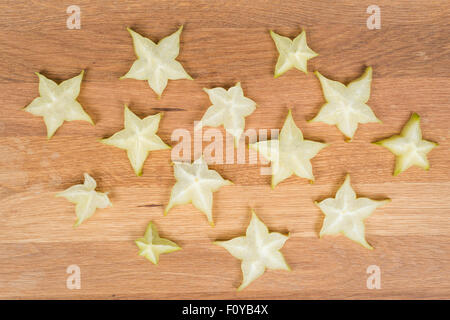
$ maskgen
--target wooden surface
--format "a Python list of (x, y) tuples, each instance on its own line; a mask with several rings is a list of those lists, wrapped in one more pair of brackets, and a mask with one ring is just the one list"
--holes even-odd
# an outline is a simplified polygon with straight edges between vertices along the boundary
[[(3, 1), (0, 5), (0, 94), (2, 107), (0, 128), (0, 298), (148, 298), (152, 299), (243, 298), (279, 299), (364, 298), (450, 298), (450, 256), (449, 89), (450, 83), (449, 4), (443, 1), (376, 1), (381, 9), (381, 30), (368, 30), (366, 25), (368, 1), (201, 1), (80, 1), (75, 2), (81, 9), (81, 30), (68, 30), (66, 9), (73, 1)], [(162, 213), (174, 181), (169, 151), (154, 152), (146, 162), (142, 178), (134, 176), (124, 151), (97, 143), (97, 139), (111, 135), (123, 127), (123, 104), (127, 103), (140, 117), (165, 110), (159, 134), (169, 144), (172, 131), (178, 128), (192, 129), (194, 120), (199, 120), (210, 103), (202, 87), (229, 86), (240, 80), (245, 94), (257, 102), (258, 108), (247, 120), (247, 128), (280, 128), (289, 108), (306, 138), (332, 143), (312, 160), (317, 183), (310, 185), (306, 180), (292, 177), (271, 191), (269, 176), (260, 175), (259, 165), (215, 165), (211, 167), (236, 184), (214, 194), (215, 229), (209, 226), (204, 215), (189, 205), (176, 207), (164, 218)], [(267, 30), (272, 29), (283, 35), (294, 36), (306, 28), (309, 46), (320, 55), (309, 62), (309, 71), (318, 70), (327, 77), (346, 82), (359, 76), (368, 64), (374, 67), (374, 77), (369, 104), (384, 124), (361, 124), (352, 143), (346, 143), (337, 128), (323, 124), (307, 124), (324, 102), (318, 80), (310, 73), (291, 71), (277, 79), (272, 79), (277, 52)], [(223, 249), (212, 245), (213, 240), (230, 238), (243, 234), (250, 218), (249, 207), (254, 207), (260, 218), (274, 231), (292, 233), (282, 251), (293, 272), (269, 271), (242, 292), (235, 292), (241, 280), (240, 263)], [(126, 25), (155, 40), (171, 33), (184, 23), (179, 60), (196, 81), (170, 81), (160, 101), (144, 81), (118, 80), (128, 70), (135, 58)], [(393, 202), (376, 211), (367, 221), (366, 237), (376, 250), (369, 251), (341, 236), (317, 239), (323, 216), (313, 201), (334, 195), (346, 172), (350, 173), (355, 190), (359, 195), (379, 199), (389, 197)], [(84, 122), (65, 123), (48, 142), (43, 120), (20, 110), (38, 95), (37, 71), (59, 81), (77, 75), (81, 69), (87, 70), (78, 99), (96, 123), (95, 128)], [(368, 143), (398, 133), (413, 111), (421, 114), (424, 137), (441, 145), (429, 154), (431, 169), (427, 172), (415, 167), (397, 177), (392, 176), (394, 157), (389, 151)], [(65, 200), (54, 198), (55, 193), (82, 181), (83, 172), (88, 172), (96, 179), (101, 191), (110, 191), (114, 208), (100, 210), (77, 229), (71, 228), (75, 220), (74, 206)], [(180, 244), (184, 250), (163, 256), (156, 267), (138, 255), (134, 240), (142, 235), (150, 219), (156, 223), (162, 235)], [(81, 290), (66, 289), (66, 267), (74, 264), (81, 268)], [(378, 265), (381, 270), (381, 290), (369, 290), (366, 286), (368, 265)]]

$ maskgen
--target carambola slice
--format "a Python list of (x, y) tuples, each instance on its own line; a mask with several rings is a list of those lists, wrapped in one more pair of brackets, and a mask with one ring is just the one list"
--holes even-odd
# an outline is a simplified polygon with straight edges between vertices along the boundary
[(181, 249), (177, 244), (167, 239), (160, 237), (156, 227), (151, 221), (146, 230), (144, 237), (136, 240), (135, 242), (139, 249), (139, 255), (144, 257), (150, 261), (154, 264), (158, 264), (160, 254), (170, 253)]
[(84, 72), (83, 70), (78, 76), (64, 81), (58, 85), (54, 81), (47, 78), (43, 75), (39, 73), (36, 73), (39, 78), (39, 89), (40, 97), (36, 98), (23, 110), (37, 116), (43, 116), (47, 129), (47, 138), (50, 139), (61, 125), (66, 121), (82, 120), (94, 124), (92, 120), (89, 116), (83, 109), (81, 105), (76, 99), (79, 95), (81, 83)]
[(184, 26), (181, 26), (176, 32), (162, 39), (156, 44), (151, 40), (141, 35), (129, 28), (127, 29), (132, 37), (134, 46), (135, 53), (138, 59), (133, 64), (128, 72), (121, 79), (129, 78), (139, 80), (146, 80), (155, 93), (160, 97), (166, 87), (169, 80), (187, 79), (192, 80), (191, 76), (187, 74), (180, 62), (175, 60), (179, 54), (179, 49), (180, 35)]
[(285, 235), (275, 232), (269, 232), (267, 227), (257, 216), (252, 209), (252, 215), (250, 223), (247, 228), (245, 236), (238, 237), (227, 241), (215, 241), (214, 243), (226, 249), (232, 255), (236, 258), (242, 261), (241, 266), (243, 277), (242, 283), (238, 289), (238, 291), (242, 290), (264, 273), (266, 269), (283, 270), (290, 271), (290, 268), (286, 262), (280, 250), (288, 239), (290, 235)]
[(326, 235), (336, 235), (341, 233), (350, 239), (360, 244), (367, 249), (374, 249), (367, 242), (365, 238), (365, 231), (364, 220), (370, 216), (375, 209), (390, 202), (390, 199), (382, 200), (374, 200), (367, 198), (357, 198), (355, 193), (350, 183), (350, 175), (347, 175), (344, 182), (337, 192), (335, 198), (328, 198), (320, 202), (315, 202), (317, 206), (321, 209), (325, 216), (320, 234), (320, 238)]
[(399, 135), (395, 135), (389, 138), (374, 143), (376, 144), (385, 147), (396, 156), (396, 163), (394, 173), (395, 176), (415, 165), (426, 170), (428, 170), (430, 166), (426, 155), (439, 144), (422, 139), (422, 134), (420, 126), (420, 118), (417, 113), (413, 113)]
[(97, 208), (104, 208), (108, 207), (112, 205), (108, 197), (108, 193), (104, 193), (95, 191), (97, 185), (95, 180), (88, 174), (84, 173), (84, 184), (75, 185), (56, 195), (58, 197), (63, 197), (73, 203), (77, 205), (75, 209), (77, 218), (74, 228), (78, 226), (84, 221), (92, 216), (95, 212)]

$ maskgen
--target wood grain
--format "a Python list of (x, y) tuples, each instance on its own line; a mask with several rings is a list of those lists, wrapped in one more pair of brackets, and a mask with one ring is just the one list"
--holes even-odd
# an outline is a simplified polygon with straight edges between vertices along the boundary
[[(214, 298), (309, 299), (340, 298), (347, 299), (450, 298), (450, 218), (449, 125), (450, 48), (448, 39), (450, 3), (440, 1), (377, 1), (381, 9), (382, 26), (380, 30), (368, 30), (366, 25), (368, 1), (113, 1), (79, 1), (82, 23), (80, 30), (68, 30), (66, 9), (72, 1), (3, 1), (0, 5), (0, 93), (2, 104), (0, 124), (0, 298), (69, 298), (207, 299)], [(258, 108), (247, 120), (247, 128), (280, 128), (288, 108), (293, 108), (294, 119), (307, 138), (332, 143), (312, 160), (317, 183), (311, 185), (302, 179), (292, 177), (272, 191), (269, 185), (270, 177), (260, 175), (260, 165), (229, 164), (211, 166), (236, 185), (223, 188), (214, 195), (215, 228), (209, 227), (204, 216), (190, 205), (176, 207), (164, 218), (162, 213), (174, 181), (169, 151), (153, 152), (146, 163), (143, 177), (134, 177), (124, 151), (99, 144), (96, 139), (108, 136), (122, 128), (124, 102), (141, 116), (165, 110), (159, 133), (164, 141), (170, 143), (171, 133), (178, 128), (191, 129), (210, 104), (202, 87), (229, 86), (240, 80), (246, 94), (258, 103)], [(268, 29), (290, 36), (298, 34), (302, 27), (306, 28), (309, 46), (320, 55), (309, 62), (309, 70), (316, 70), (333, 79), (346, 82), (360, 75), (367, 64), (374, 67), (373, 89), (369, 104), (384, 124), (361, 124), (352, 143), (344, 142), (342, 134), (333, 126), (305, 123), (316, 114), (323, 101), (319, 83), (312, 73), (291, 71), (276, 80), (272, 77), (277, 54)], [(269, 271), (239, 294), (235, 291), (241, 280), (240, 262), (210, 241), (240, 236), (249, 223), (251, 206), (272, 231), (289, 232), (293, 235), (282, 250), (293, 272)], [(171, 81), (159, 101), (144, 81), (118, 80), (129, 68), (135, 57), (126, 25), (157, 41), (182, 24), (184, 28), (179, 59), (196, 81)], [(343, 237), (317, 238), (323, 215), (312, 201), (334, 195), (346, 172), (350, 173), (356, 193), (373, 198), (392, 198), (391, 204), (377, 210), (367, 221), (367, 238), (376, 250), (366, 250)], [(79, 100), (96, 123), (95, 128), (84, 122), (65, 123), (49, 142), (42, 119), (21, 111), (38, 93), (36, 70), (55, 80), (62, 80), (77, 75), (81, 69), (87, 70)], [(414, 110), (421, 115), (424, 137), (441, 145), (429, 154), (431, 168), (428, 172), (414, 167), (396, 178), (392, 176), (394, 158), (391, 152), (368, 143), (398, 132)], [(74, 206), (63, 199), (56, 199), (53, 194), (82, 181), (82, 172), (89, 172), (98, 182), (100, 191), (111, 191), (112, 208), (99, 211), (78, 229), (73, 230)], [(156, 267), (139, 256), (133, 240), (141, 236), (150, 220), (156, 223), (162, 235), (179, 243), (184, 250), (163, 256)], [(368, 265), (379, 265), (382, 273), (382, 289), (369, 291), (366, 286)], [(66, 289), (66, 268), (73, 264), (80, 266), (82, 289)]]

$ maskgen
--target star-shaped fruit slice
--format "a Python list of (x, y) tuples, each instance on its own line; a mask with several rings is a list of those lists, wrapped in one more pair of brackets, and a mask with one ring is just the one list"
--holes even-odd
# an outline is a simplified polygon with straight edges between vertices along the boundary
[(81, 120), (94, 124), (92, 120), (89, 116), (83, 109), (81, 105), (76, 99), (79, 95), (81, 82), (83, 77), (84, 71), (82, 71), (78, 76), (64, 81), (58, 85), (54, 81), (47, 78), (43, 74), (36, 73), (39, 79), (39, 91), (40, 97), (35, 98), (29, 105), (24, 108), (25, 111), (37, 116), (43, 116), (47, 129), (47, 137), (49, 140), (63, 123), (65, 121)]
[(349, 83), (347, 86), (339, 82), (328, 79), (318, 72), (315, 72), (320, 81), (325, 99), (328, 102), (322, 106), (318, 114), (309, 122), (323, 122), (330, 125), (336, 125), (338, 128), (347, 138), (352, 139), (359, 123), (371, 123), (369, 122), (382, 123), (375, 115), (369, 106), (366, 104), (369, 99), (372, 76), (372, 68), (369, 66), (361, 77)]
[(258, 218), (252, 209), (252, 217), (249, 225), (246, 231), (246, 236), (237, 237), (227, 241), (216, 241), (214, 243), (226, 249), (231, 255), (240, 260), (242, 260), (241, 267), (243, 275), (243, 280), (238, 290), (239, 291), (245, 288), (253, 281), (262, 275), (265, 271), (265, 269), (284, 270), (290, 271), (290, 267), (287, 264), (280, 250), (290, 235), (285, 235), (275, 232), (269, 232), (267, 226)]
[(151, 40), (142, 36), (129, 28), (127, 29), (132, 37), (134, 46), (135, 53), (138, 59), (133, 64), (128, 72), (121, 79), (129, 78), (139, 80), (147, 80), (149, 85), (160, 98), (167, 85), (168, 80), (188, 79), (192, 80), (191, 76), (187, 74), (180, 62), (175, 60), (179, 53), (179, 49), (180, 35), (184, 26), (181, 26), (176, 32), (162, 39), (156, 44)]
[(196, 128), (197, 130), (199, 127), (206, 126), (216, 127), (223, 125), (227, 132), (233, 136), (235, 140), (235, 146), (237, 146), (245, 127), (245, 117), (249, 116), (256, 108), (256, 103), (252, 100), (244, 96), (240, 82), (227, 90), (223, 88), (219, 87), (211, 89), (203, 89), (209, 96), (212, 106), (209, 107)]
[(280, 76), (289, 70), (295, 68), (304, 72), (307, 73), (307, 61), (312, 58), (313, 58), (319, 55), (309, 48), (306, 41), (306, 32), (303, 30), (297, 37), (292, 40), (287, 37), (282, 36), (270, 30), (270, 34), (277, 48), (279, 55), (277, 63), (275, 69), (274, 77), (276, 78)]
[(259, 152), (264, 157), (271, 162), (272, 176), (272, 188), (275, 188), (277, 184), (294, 174), (300, 177), (314, 181), (314, 177), (312, 171), (312, 166), (310, 160), (322, 149), (328, 145), (326, 144), (304, 139), (302, 132), (296, 125), (290, 109), (280, 134), (279, 139), (263, 141), (257, 142), (249, 145), (249, 147)]
[(375, 209), (389, 202), (390, 199), (376, 201), (368, 198), (357, 198), (355, 193), (350, 184), (350, 176), (347, 175), (344, 182), (337, 192), (335, 198), (328, 198), (320, 202), (315, 202), (325, 215), (321, 231), (320, 232), (320, 237), (327, 235), (336, 235), (341, 233), (350, 239), (360, 244), (367, 249), (373, 249), (367, 242), (365, 238), (365, 232), (364, 219), (368, 218)]
[(169, 240), (164, 238), (160, 238), (159, 234), (155, 225), (150, 221), (146, 230), (144, 237), (136, 240), (135, 242), (139, 249), (139, 255), (144, 257), (150, 261), (154, 264), (158, 264), (160, 254), (168, 253), (180, 250), (181, 248), (175, 243)]
[(426, 155), (439, 144), (422, 139), (422, 134), (420, 126), (420, 117), (417, 113), (413, 113), (407, 124), (403, 128), (400, 135), (395, 135), (389, 138), (374, 143), (376, 144), (385, 147), (396, 156), (396, 163), (394, 173), (395, 176), (415, 165), (426, 170), (428, 170), (430, 166)]
[(125, 105), (124, 118), (124, 129), (116, 133), (109, 138), (100, 140), (102, 143), (120, 148), (126, 150), (130, 162), (136, 175), (138, 176), (142, 175), (142, 169), (145, 161), (150, 151), (170, 149), (170, 146), (166, 145), (156, 133), (157, 133), (161, 117), (160, 113), (146, 117), (142, 120), (137, 116)]
[(203, 157), (200, 157), (191, 164), (190, 163), (178, 162), (174, 163), (174, 175), (177, 181), (173, 187), (171, 192), (171, 196), (168, 204), (165, 209), (164, 214), (167, 214), (171, 208), (177, 205), (192, 203), (195, 207), (206, 215), (209, 222), (213, 227), (214, 225), (212, 214), (213, 198), (213, 193), (219, 190), (222, 186), (231, 185), (231, 181), (223, 179), (215, 170), (208, 169), (208, 166)]
[(72, 203), (76, 204), (76, 212), (77, 220), (74, 226), (75, 227), (79, 226), (83, 221), (91, 217), (95, 212), (97, 208), (103, 209), (112, 205), (108, 197), (107, 193), (103, 193), (95, 191), (97, 185), (95, 180), (88, 174), (84, 173), (84, 184), (75, 185), (71, 187), (60, 193), (56, 194), (57, 197), (63, 197)]

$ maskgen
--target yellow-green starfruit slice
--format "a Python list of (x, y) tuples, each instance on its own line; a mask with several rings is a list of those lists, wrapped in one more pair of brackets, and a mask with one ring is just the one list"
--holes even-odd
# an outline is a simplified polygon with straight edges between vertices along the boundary
[(426, 170), (428, 170), (430, 166), (426, 155), (439, 144), (422, 139), (422, 132), (420, 126), (420, 117), (417, 113), (413, 113), (406, 125), (403, 128), (399, 135), (395, 135), (389, 138), (374, 143), (376, 144), (385, 147), (396, 156), (396, 163), (394, 173), (395, 176), (415, 165)]
[(76, 222), (74, 226), (75, 227), (79, 226), (82, 222), (91, 217), (95, 212), (98, 207), (102, 209), (107, 207), (112, 206), (108, 196), (108, 193), (104, 193), (95, 191), (97, 185), (95, 180), (88, 174), (84, 172), (84, 183), (70, 187), (62, 192), (56, 194), (56, 197), (63, 197), (72, 203), (76, 204), (76, 210), (75, 208), (77, 218)]
[(246, 231), (246, 236), (237, 237), (227, 241), (215, 241), (214, 243), (224, 248), (233, 256), (241, 261), (241, 267), (243, 275), (243, 280), (241, 285), (239, 286), (238, 291), (242, 290), (264, 273), (265, 269), (284, 270), (291, 271), (280, 250), (288, 239), (290, 235), (285, 235), (275, 232), (269, 232), (267, 227), (257, 216), (252, 209), (252, 217)]
[(180, 35), (184, 26), (181, 26), (176, 32), (162, 39), (156, 44), (151, 40), (141, 35), (129, 28), (127, 28), (132, 38), (134, 46), (135, 53), (138, 59), (134, 62), (129, 71), (121, 79), (129, 78), (139, 80), (147, 80), (149, 85), (160, 98), (167, 85), (168, 80), (172, 80), (187, 79), (192, 80), (192, 78), (184, 69), (180, 62), (175, 60), (179, 54), (180, 46)]
[(256, 103), (252, 100), (244, 96), (240, 81), (234, 86), (226, 90), (220, 87), (209, 89), (204, 88), (204, 91), (207, 93), (212, 104), (208, 109), (197, 126), (196, 129), (203, 126), (217, 127), (223, 125), (227, 132), (234, 137), (235, 146), (238, 146), (239, 141), (245, 127), (245, 117), (249, 116), (256, 109)]
[(35, 98), (29, 105), (24, 108), (25, 111), (37, 116), (43, 116), (47, 129), (47, 138), (50, 139), (61, 125), (66, 121), (82, 120), (94, 124), (92, 120), (89, 116), (83, 109), (81, 105), (76, 99), (79, 95), (81, 83), (84, 72), (83, 70), (78, 76), (64, 81), (58, 85), (52, 80), (39, 73), (36, 73), (39, 79), (39, 91), (40, 97)]
[(205, 214), (210, 224), (214, 226), (212, 213), (213, 199), (213, 193), (219, 190), (222, 186), (231, 185), (231, 181), (223, 179), (217, 171), (208, 169), (208, 166), (203, 157), (200, 157), (192, 163), (178, 162), (174, 162), (174, 175), (177, 181), (172, 189), (169, 202), (165, 209), (164, 214), (167, 214), (173, 206), (191, 203), (199, 210)]
[(344, 182), (337, 192), (335, 198), (328, 198), (320, 202), (315, 202), (317, 206), (321, 209), (325, 216), (320, 234), (321, 239), (325, 235), (335, 235), (342, 234), (368, 249), (374, 249), (368, 243), (365, 238), (365, 229), (364, 220), (370, 216), (375, 209), (390, 202), (390, 199), (380, 200), (374, 200), (367, 198), (357, 198), (355, 192), (351, 186), (350, 181), (350, 176), (347, 174)]
[(310, 161), (320, 150), (327, 146), (326, 144), (309, 140), (305, 140), (301, 131), (296, 125), (293, 119), (291, 110), (290, 109), (278, 139), (257, 142), (249, 145), (249, 147), (259, 152), (265, 158), (271, 162), (272, 178), (272, 188), (276, 188), (277, 184), (294, 174), (300, 177), (314, 181), (311, 162)]
[(170, 253), (182, 249), (177, 244), (167, 239), (160, 237), (156, 227), (151, 221), (146, 230), (144, 237), (136, 240), (135, 242), (139, 249), (139, 255), (144, 257), (150, 261), (154, 264), (158, 264), (160, 254)]
[(307, 61), (319, 55), (309, 48), (306, 41), (306, 33), (304, 29), (293, 41), (287, 37), (282, 36), (270, 30), (270, 34), (274, 42), (279, 53), (279, 56), (275, 68), (274, 77), (277, 78), (289, 70), (295, 68), (304, 72), (307, 73)]
[(137, 176), (141, 176), (144, 163), (147, 158), (150, 151), (170, 149), (170, 146), (164, 143), (157, 134), (158, 129), (161, 118), (161, 113), (148, 116), (143, 119), (141, 119), (137, 116), (125, 105), (124, 114), (124, 129), (116, 133), (111, 137), (101, 140), (102, 143), (120, 148), (126, 150), (129, 160), (134, 171)]
[(359, 123), (382, 123), (375, 115), (370, 107), (366, 104), (369, 99), (371, 90), (372, 71), (372, 67), (367, 67), (363, 75), (359, 78), (349, 83), (347, 86), (339, 82), (328, 79), (316, 71), (315, 74), (319, 78), (325, 99), (328, 102), (322, 106), (319, 112), (310, 122), (322, 122), (331, 125), (335, 125), (347, 138), (352, 139)]

